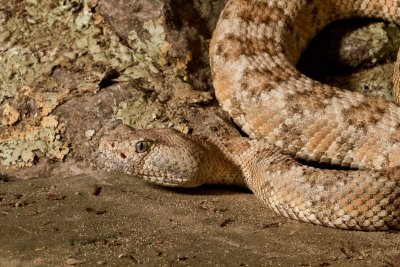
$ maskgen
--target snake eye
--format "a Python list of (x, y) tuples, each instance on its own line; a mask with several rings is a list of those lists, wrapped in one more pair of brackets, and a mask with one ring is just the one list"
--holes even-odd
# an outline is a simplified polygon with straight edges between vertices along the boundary
[(145, 141), (138, 141), (135, 146), (136, 152), (139, 153), (143, 153), (149, 150), (149, 149), (151, 145), (152, 144), (148, 141), (144, 140)]

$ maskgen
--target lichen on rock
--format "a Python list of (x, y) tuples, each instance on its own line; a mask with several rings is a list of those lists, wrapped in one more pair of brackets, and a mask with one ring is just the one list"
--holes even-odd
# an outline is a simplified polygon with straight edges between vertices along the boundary
[(57, 117), (53, 115), (49, 115), (42, 118), (40, 126), (27, 126), (22, 129), (16, 128), (7, 130), (0, 135), (0, 161), (1, 165), (19, 167), (28, 166), (32, 166), (38, 157), (46, 156), (50, 159), (62, 160), (69, 151), (68, 145), (63, 143), (60, 139), (60, 134), (62, 131), (62, 125), (58, 125)]

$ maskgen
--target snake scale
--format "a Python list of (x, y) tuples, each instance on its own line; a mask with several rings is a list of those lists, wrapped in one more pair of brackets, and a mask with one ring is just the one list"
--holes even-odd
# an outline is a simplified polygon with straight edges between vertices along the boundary
[[(118, 171), (139, 176), (151, 182), (167, 186), (193, 187), (203, 184), (233, 184), (249, 187), (259, 199), (277, 213), (289, 218), (334, 228), (371, 231), (380, 230), (400, 230), (400, 108), (394, 103), (322, 84), (303, 75), (295, 67), (299, 57), (315, 34), (332, 21), (354, 17), (370, 17), (400, 23), (400, 0), (229, 0), (222, 12), (210, 44), (210, 60), (216, 96), (221, 106), (250, 137), (227, 137), (221, 138), (183, 134), (171, 129), (136, 130), (121, 124), (102, 137), (99, 146), (100, 160), (106, 169)], [(315, 162), (329, 167), (319, 168), (304, 162)]]

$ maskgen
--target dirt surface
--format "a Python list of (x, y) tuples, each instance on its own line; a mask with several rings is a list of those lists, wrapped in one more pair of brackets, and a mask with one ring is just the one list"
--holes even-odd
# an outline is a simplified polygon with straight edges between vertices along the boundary
[[(0, 266), (89, 266), (98, 265), (115, 266), (130, 265), (173, 266), (187, 265), (252, 266), (400, 266), (400, 237), (398, 232), (374, 233), (342, 231), (314, 226), (285, 219), (269, 211), (246, 189), (206, 186), (193, 189), (169, 189), (153, 186), (126, 175), (100, 173), (93, 164), (98, 139), (111, 125), (122, 122), (138, 128), (173, 127), (183, 132), (223, 136), (241, 134), (214, 99), (208, 62), (208, 41), (225, 1), (175, 0), (95, 1), (72, 0), (68, 1), (40, 0), (15, 1), (0, 0), (0, 147)], [(399, 45), (399, 31), (396, 26), (377, 21), (347, 21), (326, 29), (304, 54), (298, 66), (302, 72), (319, 80), (345, 88), (390, 99), (392, 64)]]
[(90, 174), (58, 179), (38, 179), (0, 184), (0, 216), (2, 223), (0, 230), (1, 241), (0, 256), (4, 266), (20, 264), (44, 266), (64, 266), (74, 262), (86, 266), (102, 265), (121, 266), (140, 264), (156, 266), (203, 266), (207, 265), (228, 266), (390, 266), (400, 249), (399, 233), (375, 233), (343, 231), (310, 225), (285, 219), (268, 210), (249, 192), (235, 188), (211, 187), (202, 187), (194, 189), (169, 189), (153, 186), (129, 176), (117, 174)]

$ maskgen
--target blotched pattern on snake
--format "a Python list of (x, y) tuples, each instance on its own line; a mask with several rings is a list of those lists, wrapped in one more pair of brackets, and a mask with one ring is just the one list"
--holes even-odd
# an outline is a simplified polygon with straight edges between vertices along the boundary
[[(106, 168), (140, 176), (152, 182), (169, 186), (195, 186), (206, 183), (213, 184), (235, 184), (249, 187), (261, 201), (283, 216), (307, 222), (336, 228), (362, 230), (377, 230), (400, 229), (400, 108), (394, 103), (322, 84), (303, 75), (294, 67), (302, 52), (315, 34), (332, 21), (353, 17), (372, 17), (400, 23), (400, 1), (350, 0), (230, 0), (223, 11), (210, 43), (210, 59), (216, 96), (222, 107), (251, 138), (217, 138), (185, 135), (168, 129), (137, 130), (121, 125), (102, 138), (100, 144), (100, 161)], [(300, 164), (296, 159), (333, 166), (332, 170), (316, 168)], [(394, 85), (399, 83), (399, 70), (395, 68)], [(338, 167), (350, 170), (333, 170)]]

